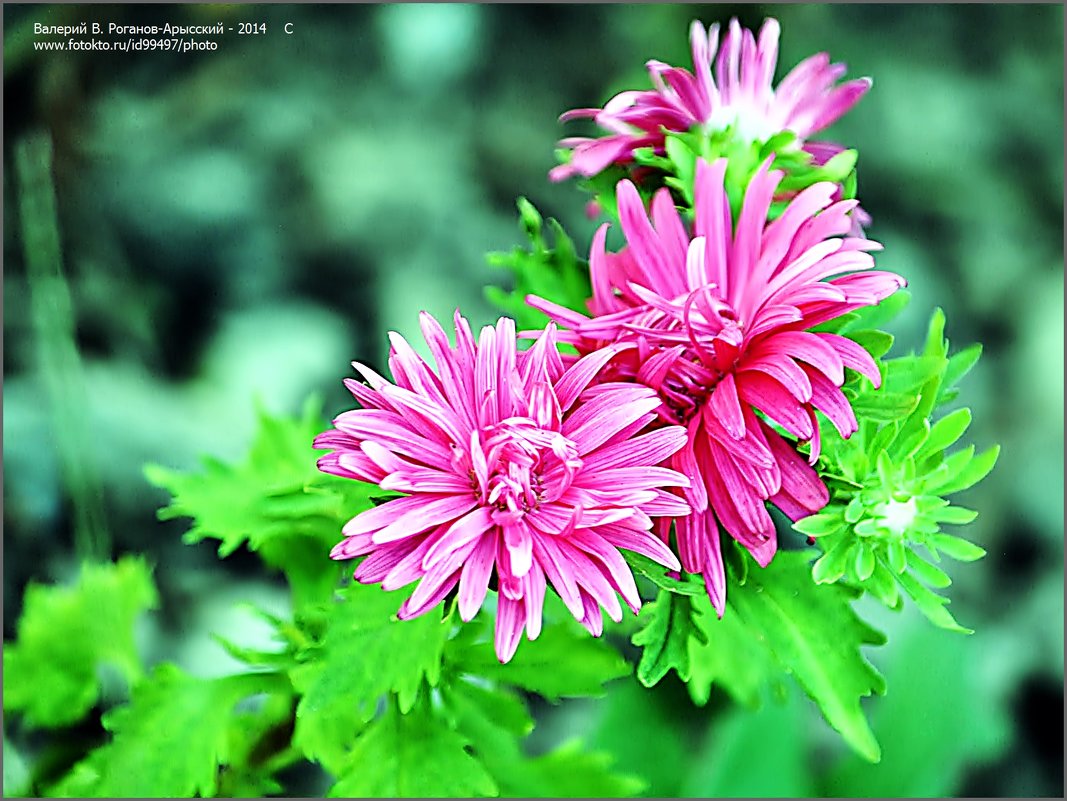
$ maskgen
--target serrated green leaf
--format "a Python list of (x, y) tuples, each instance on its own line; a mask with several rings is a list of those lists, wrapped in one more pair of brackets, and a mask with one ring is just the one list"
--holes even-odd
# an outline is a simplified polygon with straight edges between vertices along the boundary
[(52, 789), (51, 794), (60, 797), (191, 797), (196, 795), (211, 796), (216, 792), (219, 768), (228, 762), (228, 728), (233, 708), (240, 699), (264, 690), (281, 677), (262, 674), (250, 674), (207, 680), (190, 677), (174, 665), (163, 664), (135, 688), (130, 704), (110, 710), (103, 718), (104, 727), (114, 735), (112, 741), (97, 749), (75, 767), (69, 776)]
[(667, 568), (647, 557), (639, 553), (623, 550), (622, 555), (634, 572), (645, 577), (658, 587), (669, 591), (686, 595), (698, 596), (706, 593), (702, 578), (698, 576), (687, 575), (680, 579), (670, 576)]
[(131, 686), (144, 672), (134, 644), (134, 622), (144, 611), (157, 607), (158, 598), (149, 567), (140, 558), (126, 557), (114, 564), (83, 564), (77, 583), (72, 586), (50, 586), (31, 584), (27, 587), (22, 615), (17, 624), (17, 640), (13, 643), (5, 642), (3, 654), (3, 704), (5, 713), (21, 712), (29, 726), (64, 726), (80, 720), (98, 701), (100, 688), (97, 670), (104, 665), (114, 666)]
[(954, 559), (966, 562), (975, 561), (985, 556), (987, 552), (982, 548), (964, 539), (951, 535), (938, 533), (929, 536), (929, 542), (940, 551)]
[(319, 414), (317, 399), (307, 401), (300, 419), (273, 416), (262, 409), (257, 411), (259, 426), (247, 458), (237, 465), (211, 458), (205, 459), (202, 473), (184, 473), (149, 464), (144, 470), (149, 482), (172, 493), (172, 502), (158, 512), (161, 520), (190, 516), (195, 521), (183, 539), (191, 544), (206, 539), (219, 539), (219, 555), (225, 557), (243, 545), (260, 554), (269, 566), (284, 571), (291, 585), (296, 609), (327, 600), (340, 579), (340, 566), (328, 558), (330, 549), (341, 537), (340, 528), (347, 520), (371, 506), (369, 495), (378, 489), (373, 485), (321, 473), (316, 466), (317, 452), (312, 449), (312, 439), (326, 427)]
[(757, 631), (782, 667), (791, 673), (818, 706), (831, 726), (840, 732), (850, 746), (871, 762), (880, 759), (880, 750), (861, 708), (860, 699), (873, 693), (884, 694), (886, 682), (861, 653), (861, 646), (884, 644), (884, 636), (861, 620), (851, 608), (851, 594), (839, 585), (823, 586), (812, 582), (808, 553), (800, 552), (780, 552), (766, 569), (751, 572), (745, 587), (731, 588), (730, 599), (745, 625)]
[(613, 756), (605, 752), (584, 750), (579, 740), (571, 739), (550, 753), (530, 760), (526, 770), (526, 782), (538, 791), (524, 797), (597, 798), (634, 796), (645, 788), (645, 782), (629, 774), (620, 773)]
[(388, 692), (398, 693), (402, 711), (410, 709), (417, 697), (424, 678), (432, 687), (439, 680), (443, 645), (451, 627), (450, 617), (442, 621), (439, 612), (432, 611), (411, 620), (399, 621), (394, 616), (409, 591), (384, 592), (380, 587), (354, 584), (342, 593), (341, 600), (329, 607), (329, 624), (321, 643), (301, 656), (303, 663), (290, 672), (294, 687), (303, 695), (298, 705), (294, 742), (310, 759), (322, 762), (328, 769), (337, 770), (360, 728), (374, 716), (378, 700)]
[(329, 797), (353, 798), (384, 797), (389, 798), (406, 797), (427, 798), (496, 796), (498, 791), (496, 784), (483, 765), (466, 751), (469, 740), (452, 730), (444, 721), (420, 707), (409, 714), (402, 714), (394, 706), (368, 726), (358, 738), (336, 783), (329, 791)]
[[(751, 708), (758, 708), (762, 702), (764, 687), (776, 682), (781, 673), (771, 654), (757, 633), (747, 628), (729, 601), (723, 617), (719, 619), (706, 596), (694, 600), (697, 613), (696, 624), (704, 636), (703, 640), (697, 637), (689, 637), (690, 678), (686, 686), (694, 703), (703, 707), (710, 699), (712, 687), (717, 685), (727, 692), (734, 700)], [(728, 598), (732, 591), (732, 583), (728, 591)]]
[(594, 638), (572, 621), (562, 621), (557, 623), (546, 623), (536, 640), (523, 642), (510, 662), (502, 664), (498, 661), (491, 642), (485, 641), (461, 648), (450, 648), (449, 657), (458, 671), (523, 688), (553, 701), (566, 697), (601, 696), (606, 683), (630, 674), (631, 668), (616, 650), (602, 640)]
[(637, 668), (637, 676), (640, 682), (647, 687), (655, 686), (673, 668), (682, 681), (690, 681), (690, 667), (689, 641), (692, 636), (703, 642), (706, 637), (696, 623), (695, 617), (699, 614), (691, 597), (661, 591), (653, 602), (644, 605), (639, 616), (644, 627), (631, 638), (633, 644), (643, 648), (641, 658)]
[(960, 626), (949, 611), (944, 607), (950, 603), (948, 599), (938, 595), (919, 583), (910, 573), (906, 572), (897, 576), (897, 580), (904, 590), (915, 603), (917, 608), (933, 623), (941, 628), (971, 635), (974, 631)]

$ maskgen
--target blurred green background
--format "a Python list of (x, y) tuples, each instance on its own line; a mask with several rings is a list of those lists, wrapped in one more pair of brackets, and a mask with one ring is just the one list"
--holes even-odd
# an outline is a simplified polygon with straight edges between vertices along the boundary
[[(74, 520), (95, 510), (116, 551), (150, 553), (165, 604), (140, 633), (147, 662), (170, 658), (197, 675), (220, 675), (234, 666), (208, 633), (240, 631), (245, 642), (260, 624), (234, 605), (246, 599), (273, 610), (287, 603), (282, 584), (246, 554), (218, 563), (210, 545), (182, 546), (183, 522), (159, 524), (154, 511), (164, 500), (141, 476), (144, 461), (191, 468), (203, 452), (231, 461), (242, 457), (252, 431), (254, 398), (275, 411), (296, 412), (304, 396), (317, 391), (330, 415), (352, 405), (341, 384), (354, 357), (381, 366), (390, 329), (414, 338), (421, 308), (446, 317), (458, 305), (477, 324), (494, 316), (481, 287), (506, 279), (482, 255), (520, 242), (513, 200), (524, 194), (587, 247), (593, 228), (576, 187), (548, 183), (560, 111), (601, 103), (622, 88), (646, 88), (649, 57), (690, 68), (687, 23), (739, 20), (753, 28), (773, 14), (783, 28), (779, 74), (819, 49), (849, 64), (849, 76), (873, 75), (875, 88), (829, 136), (860, 150), (860, 197), (875, 221), (868, 234), (886, 245), (878, 263), (908, 277), (913, 301), (895, 327), (900, 352), (918, 344), (933, 306), (943, 306), (954, 346), (983, 341), (986, 355), (964, 382), (962, 401), (973, 408), (972, 442), (1005, 448), (994, 474), (958, 501), (982, 512), (967, 536), (989, 550), (987, 559), (954, 570), (953, 610), (971, 638), (934, 630), (910, 609), (896, 615), (866, 604), (863, 613), (889, 633), (889, 644), (867, 654), (888, 677), (889, 695), (865, 702), (885, 754), (879, 766), (859, 762), (803, 698), (769, 699), (759, 713), (734, 707), (718, 693), (704, 709), (693, 708), (680, 684), (667, 680), (652, 693), (619, 681), (604, 699), (538, 708), (542, 746), (577, 734), (615, 752), (626, 769), (649, 779), (651, 795), (1063, 796), (1063, 110), (1063, 9), (1061, 5), (684, 5), (34, 6), (4, 4), (4, 636), (12, 637), (26, 580), (69, 580), (76, 569)], [(63, 262), (71, 300), (70, 320), (34, 310), (56, 288), (27, 267), (14, 154), (18, 141), (40, 129), (51, 135)], [(226, 36), (215, 53), (46, 53), (33, 50), (33, 25), (84, 22), (133, 24), (266, 22), (266, 36)], [(319, 778), (307, 771), (291, 776), (293, 792), (320, 793)], [(42, 743), (15, 733), (16, 744), (31, 758)]]

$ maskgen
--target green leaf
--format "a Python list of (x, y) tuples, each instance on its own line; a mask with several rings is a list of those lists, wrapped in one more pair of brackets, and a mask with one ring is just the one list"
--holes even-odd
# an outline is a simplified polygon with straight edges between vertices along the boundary
[[(731, 709), (713, 718), (703, 743), (691, 745), (693, 756), (679, 796), (702, 798), (804, 798), (813, 796), (811, 758), (808, 752), (809, 737), (806, 727), (809, 721), (799, 692), (783, 693), (783, 700), (765, 704), (757, 711)], [(754, 754), (759, 754), (758, 768), (753, 762)]]
[(284, 789), (272, 775), (302, 760), (302, 756), (289, 746), (292, 733), (292, 718), (295, 701), (290, 692), (277, 692), (255, 700), (260, 701), (251, 709), (241, 709), (252, 704), (242, 704), (229, 719), (227, 749), (229, 761), (219, 772), (217, 797), (260, 798), (275, 795), (284, 795)]
[(880, 330), (863, 330), (859, 331), (850, 331), (848, 337), (866, 349), (871, 355), (876, 360), (882, 357), (891, 349), (894, 339), (892, 335)]
[(971, 423), (971, 411), (966, 408), (961, 408), (943, 417), (931, 427), (929, 435), (916, 455), (920, 457), (942, 451), (954, 444), (963, 434)]
[(439, 680), (443, 646), (451, 627), (451, 615), (443, 620), (433, 611), (411, 620), (398, 621), (394, 615), (410, 591), (383, 592), (380, 587), (354, 584), (341, 594), (341, 601), (329, 606), (329, 624), (321, 643), (308, 649), (301, 657), (303, 663), (293, 669), (290, 674), (295, 688), (303, 695), (298, 705), (294, 743), (310, 759), (322, 762), (328, 769), (336, 771), (360, 728), (374, 717), (378, 699), (389, 692), (397, 692), (402, 713), (408, 711), (416, 700), (424, 679), (433, 687)]
[(968, 634), (973, 634), (973, 630), (960, 626), (949, 611), (944, 607), (950, 603), (948, 599), (938, 595), (919, 583), (911, 574), (906, 572), (897, 576), (898, 581), (903, 589), (915, 603), (917, 607), (934, 625), (947, 630)]
[(940, 589), (946, 588), (952, 584), (950, 577), (939, 568), (929, 563), (913, 551), (909, 549), (906, 554), (906, 567), (911, 569), (912, 573), (928, 585)]
[(233, 708), (240, 699), (276, 686), (280, 677), (261, 674), (250, 674), (207, 680), (190, 677), (174, 665), (162, 664), (135, 689), (130, 704), (110, 710), (103, 718), (104, 727), (114, 735), (112, 741), (90, 753), (51, 793), (57, 796), (122, 797), (191, 797), (195, 795), (211, 796), (216, 792), (219, 768), (228, 762), (228, 728)]
[(28, 585), (22, 614), (17, 626), (17, 641), (3, 644), (3, 711), (24, 713), (24, 721), (31, 726), (64, 726), (80, 720), (98, 701), (100, 690), (97, 670), (106, 665), (116, 668), (130, 686), (142, 676), (143, 669), (134, 644), (134, 622), (143, 611), (157, 607), (158, 599), (149, 568), (140, 558), (126, 557), (114, 564), (84, 564), (75, 586)]
[(982, 548), (964, 539), (951, 535), (938, 533), (930, 536), (928, 541), (940, 551), (954, 559), (966, 562), (975, 561), (985, 556), (987, 552)]
[(513, 274), (514, 287), (511, 291), (491, 286), (486, 288), (486, 297), (516, 321), (520, 330), (543, 328), (548, 321), (547, 315), (526, 304), (526, 295), (537, 295), (567, 308), (582, 311), (591, 293), (587, 266), (578, 258), (573, 242), (556, 220), (548, 219), (548, 226), (552, 234), (550, 244), (544, 235), (544, 223), (540, 214), (525, 198), (520, 198), (518, 204), (523, 231), (530, 240), (530, 248), (517, 247), (508, 253), (499, 252), (489, 254), (488, 260), (491, 265), (507, 269)]
[(942, 382), (941, 391), (938, 400), (939, 405), (950, 400), (950, 390), (975, 366), (983, 351), (981, 344), (974, 344), (950, 356)]
[(653, 602), (644, 605), (639, 616), (639, 621), (643, 621), (643, 628), (632, 636), (632, 644), (644, 647), (637, 669), (637, 676), (641, 683), (647, 687), (655, 686), (673, 668), (682, 681), (688, 682), (690, 678), (689, 640), (693, 636), (701, 642), (705, 641), (705, 636), (694, 620), (698, 614), (692, 597), (661, 591)]
[(849, 537), (844, 537), (836, 543), (817, 560), (813, 566), (812, 577), (817, 584), (831, 584), (837, 581), (844, 575), (847, 568), (849, 555), (852, 551), (854, 542)]
[(966, 777), (972, 774), (975, 765), (997, 764), (997, 757), (1013, 745), (1012, 721), (1003, 696), (988, 677), (991, 653), (997, 651), (996, 639), (945, 637), (942, 633), (907, 616), (897, 626), (892, 649), (886, 653), (885, 673), (892, 688), (892, 701), (877, 706), (872, 715), (872, 727), (885, 746), (882, 762), (873, 766), (848, 753), (823, 774), (827, 782), (809, 795), (816, 797), (856, 798), (950, 798), (965, 795)]
[(858, 542), (854, 550), (855, 553), (853, 567), (857, 578), (862, 582), (870, 578), (875, 568), (875, 555), (871, 548), (864, 542)]
[(523, 703), (506, 689), (480, 687), (462, 680), (442, 684), (442, 696), (458, 730), (470, 740), (473, 754), (483, 763), (504, 797), (616, 797), (633, 795), (644, 787), (642, 782), (613, 768), (611, 758), (608, 754), (584, 752), (574, 740), (541, 757), (530, 759), (524, 754), (518, 738), (525, 736), (533, 726)]
[(929, 355), (911, 355), (899, 357), (883, 362), (886, 371), (882, 389), (871, 393), (876, 395), (882, 392), (889, 394), (916, 394), (932, 379), (937, 378), (942, 374), (947, 362), (944, 357)]
[[(658, 797), (676, 797), (680, 789), (680, 782), (692, 760), (690, 730), (679, 724), (677, 707), (672, 701), (674, 688), (661, 684), (662, 690), (649, 690), (635, 680), (616, 684), (605, 699), (589, 711), (594, 723), (588, 737), (590, 746), (611, 754), (630, 771), (638, 775), (648, 783), (643, 795)], [(640, 721), (641, 737), (634, 737), (634, 721)]]
[(793, 528), (800, 533), (816, 538), (830, 536), (840, 532), (846, 525), (841, 506), (824, 508), (822, 512), (803, 518), (793, 523)]
[(418, 797), (427, 798), (496, 796), (498, 791), (495, 783), (482, 764), (467, 752), (468, 740), (421, 706), (406, 716), (393, 706), (365, 729), (356, 742), (336, 783), (329, 791), (329, 797), (367, 798), (372, 797)]
[(1000, 445), (996, 445), (967, 461), (966, 465), (953, 474), (950, 470), (943, 479), (927, 485), (927, 489), (940, 495), (947, 495), (967, 489), (976, 484), (988, 475), (994, 466), (1000, 453)]
[(538, 694), (553, 702), (566, 697), (601, 696), (606, 683), (630, 674), (631, 667), (614, 648), (602, 640), (594, 638), (572, 621), (545, 624), (537, 640), (522, 642), (511, 662), (502, 665), (497, 659), (491, 642), (483, 641), (465, 647), (450, 642), (449, 658), (460, 672), (516, 686)]
[(817, 585), (812, 581), (807, 552), (780, 552), (766, 569), (751, 572), (744, 587), (731, 588), (730, 598), (744, 624), (757, 632), (783, 668), (792, 674), (818, 706), (831, 726), (840, 732), (849, 745), (868, 760), (878, 761), (880, 750), (861, 708), (860, 699), (873, 693), (885, 693), (885, 681), (862, 654), (861, 646), (884, 644), (884, 636), (862, 621), (852, 609), (850, 592), (838, 585)]
[(918, 397), (912, 394), (879, 390), (880, 391), (862, 394), (852, 401), (853, 410), (858, 420), (868, 420), (881, 423), (891, 423), (906, 418), (915, 408), (918, 403)]
[(679, 580), (669, 575), (666, 567), (641, 554), (625, 550), (621, 553), (634, 572), (645, 577), (658, 587), (671, 592), (694, 596), (705, 595), (706, 591), (701, 576), (685, 575)]
[(371, 505), (369, 495), (378, 489), (373, 485), (325, 474), (316, 469), (317, 452), (312, 448), (313, 438), (326, 427), (318, 414), (319, 403), (312, 398), (306, 403), (301, 418), (273, 417), (262, 409), (257, 410), (259, 426), (249, 453), (242, 463), (230, 465), (213, 458), (205, 459), (202, 473), (184, 473), (149, 464), (144, 470), (149, 482), (172, 493), (172, 502), (158, 512), (161, 520), (191, 516), (195, 521), (183, 539), (192, 544), (208, 538), (219, 540), (219, 556), (225, 557), (243, 545), (260, 554), (268, 565), (284, 571), (292, 588), (295, 608), (327, 600), (340, 580), (340, 566), (329, 558), (330, 549), (341, 537), (342, 524)]
[(632, 775), (619, 772), (612, 754), (601, 751), (586, 751), (578, 739), (571, 739), (551, 752), (531, 760), (526, 769), (526, 781), (533, 792), (524, 793), (524, 797), (601, 798), (616, 797), (630, 797), (642, 791), (647, 784)]
[(910, 294), (904, 290), (899, 290), (876, 305), (862, 308), (852, 312), (854, 319), (841, 329), (840, 333), (844, 334), (856, 330), (882, 330), (896, 317), (900, 314), (910, 301)]
[[(748, 628), (732, 605), (728, 603), (724, 616), (719, 619), (706, 596), (693, 600), (697, 613), (697, 627), (704, 637), (694, 636), (689, 638), (689, 655), (691, 676), (686, 686), (694, 703), (703, 707), (710, 699), (712, 687), (717, 684), (736, 701), (753, 709), (761, 706), (764, 687), (770, 684), (781, 688), (779, 680), (781, 673), (772, 655), (757, 632)], [(732, 581), (727, 596), (734, 591)]]

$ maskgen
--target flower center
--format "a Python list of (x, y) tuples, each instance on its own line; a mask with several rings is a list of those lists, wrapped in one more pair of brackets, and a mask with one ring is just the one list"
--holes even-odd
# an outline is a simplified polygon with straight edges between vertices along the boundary
[(681, 304), (681, 314), (668, 326), (686, 332), (687, 340), (680, 343), (687, 346), (667, 371), (657, 389), (665, 403), (659, 414), (668, 422), (685, 425), (699, 412), (725, 374), (732, 370), (737, 359), (744, 337), (743, 328), (733, 308), (726, 302), (713, 294), (710, 287), (701, 287), (676, 300), (676, 304)]
[(534, 510), (544, 501), (556, 500), (569, 486), (582, 463), (575, 443), (558, 432), (544, 429), (529, 417), (511, 417), (472, 434), (470, 476), (472, 488), (483, 503), (495, 507), (499, 517), (517, 519), (527, 512)]

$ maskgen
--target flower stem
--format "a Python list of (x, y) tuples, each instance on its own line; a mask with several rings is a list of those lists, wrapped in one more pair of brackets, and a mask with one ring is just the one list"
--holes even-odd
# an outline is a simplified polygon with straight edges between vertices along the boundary
[(47, 133), (38, 131), (16, 143), (14, 156), (19, 189), (19, 213), (26, 264), (37, 364), (46, 393), (53, 438), (65, 483), (71, 497), (74, 514), (74, 534), (76, 553), (84, 560), (104, 560), (110, 557), (110, 540), (103, 509), (102, 488), (87, 456), (90, 451), (86, 417), (80, 406), (86, 397), (80, 356), (76, 346), (73, 308), (69, 288), (64, 275), (52, 172), (52, 143)]

